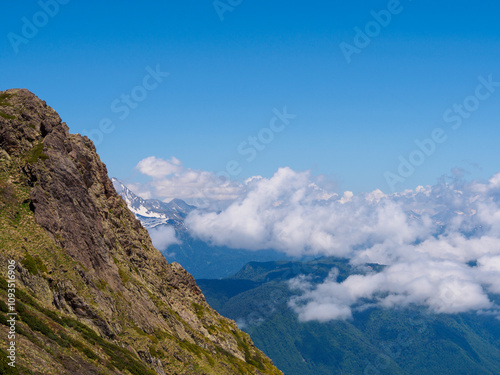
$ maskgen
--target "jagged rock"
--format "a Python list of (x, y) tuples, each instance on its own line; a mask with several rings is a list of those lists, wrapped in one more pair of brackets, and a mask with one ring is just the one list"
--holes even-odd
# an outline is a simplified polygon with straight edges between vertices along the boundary
[[(0, 225), (2, 232), (0, 267), (4, 267), (8, 259), (16, 259), (22, 275), (19, 286), (33, 299), (22, 302), (25, 310), (49, 327), (45, 329), (28, 318), (19, 323), (26, 335), (21, 335), (26, 345), (18, 359), (20, 366), (49, 374), (76, 373), (142, 374), (151, 371), (161, 374), (280, 374), (271, 361), (255, 348), (248, 335), (238, 330), (234, 322), (222, 317), (210, 308), (192, 276), (177, 263), (169, 264), (153, 246), (147, 232), (118, 195), (91, 141), (77, 134), (71, 134), (56, 112), (28, 90), (15, 89), (0, 93)], [(7, 327), (0, 324), (0, 337), (5, 338)], [(39, 343), (46, 343), (50, 350), (40, 347)]]

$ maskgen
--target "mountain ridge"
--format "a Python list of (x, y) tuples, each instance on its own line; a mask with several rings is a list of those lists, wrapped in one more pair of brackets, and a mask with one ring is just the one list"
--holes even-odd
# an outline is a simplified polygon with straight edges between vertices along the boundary
[(194, 237), (184, 222), (185, 217), (196, 208), (179, 199), (174, 199), (167, 203), (154, 199), (144, 199), (133, 192), (117, 179), (113, 178), (113, 183), (117, 191), (127, 203), (129, 208), (146, 229), (151, 230), (173, 227), (178, 242), (159, 249), (169, 261), (178, 262), (197, 279), (210, 278), (221, 278), (229, 276), (236, 272), (245, 264), (250, 261), (268, 261), (289, 258), (283, 254), (272, 250), (253, 251), (242, 249), (232, 249), (225, 247), (215, 246)]
[[(1, 239), (0, 268), (5, 269), (9, 260), (15, 260), (18, 279), (18, 339), (17, 372), (5, 366), (2, 349), (2, 369), (13, 373), (84, 374), (235, 374), (281, 374), (267, 357), (255, 347), (247, 335), (238, 330), (234, 322), (222, 317), (209, 306), (193, 278), (178, 263), (169, 264), (153, 246), (146, 230), (128, 209), (123, 199), (117, 194), (91, 140), (78, 134), (71, 134), (56, 112), (26, 89), (12, 89), (0, 93), (0, 214)], [(0, 338), (6, 342), (7, 328), (5, 320), (0, 320)], [(6, 280), (0, 278), (0, 298), (6, 300)]]
[(167, 203), (156, 199), (145, 199), (134, 193), (124, 184), (116, 178), (110, 178), (116, 191), (125, 201), (128, 207), (148, 230), (154, 228), (159, 225), (168, 223), (174, 226), (179, 227), (183, 226), (183, 221), (189, 213), (196, 208), (179, 199), (174, 199)]

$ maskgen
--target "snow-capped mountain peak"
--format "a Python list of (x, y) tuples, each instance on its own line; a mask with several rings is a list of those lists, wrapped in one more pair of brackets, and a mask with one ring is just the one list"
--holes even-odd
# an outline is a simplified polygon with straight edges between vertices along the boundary
[(142, 223), (145, 228), (150, 229), (162, 224), (169, 224), (175, 227), (183, 226), (183, 222), (188, 213), (196, 208), (179, 199), (175, 199), (168, 203), (155, 199), (144, 199), (138, 196), (134, 193), (124, 184), (116, 178), (111, 178), (113, 185), (118, 194), (124, 199), (128, 207)]

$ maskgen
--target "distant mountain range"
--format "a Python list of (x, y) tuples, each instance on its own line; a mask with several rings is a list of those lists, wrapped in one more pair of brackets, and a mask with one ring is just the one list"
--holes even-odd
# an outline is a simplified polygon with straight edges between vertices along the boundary
[[(153, 230), (166, 226), (174, 227), (178, 238), (183, 242), (161, 250), (169, 261), (177, 261), (197, 277), (197, 282), (210, 305), (223, 315), (236, 321), (239, 327), (248, 333), (258, 348), (264, 351), (286, 375), (323, 375), (342, 374), (349, 375), (416, 374), (448, 375), (463, 374), (500, 375), (500, 321), (491, 315), (472, 313), (450, 314), (433, 314), (423, 307), (415, 306), (387, 309), (372, 305), (354, 312), (352, 319), (331, 321), (324, 323), (314, 321), (302, 322), (288, 302), (300, 292), (290, 289), (290, 281), (299, 276), (304, 277), (315, 286), (321, 284), (333, 269), (339, 270), (337, 280), (341, 282), (351, 275), (364, 274), (361, 270), (352, 266), (347, 259), (327, 258), (305, 261), (285, 259), (282, 254), (270, 250), (259, 252), (214, 246), (192, 237), (183, 220), (196, 208), (178, 199), (167, 203), (139, 198), (118, 181), (114, 180), (115, 187), (145, 227)], [(436, 228), (436, 236), (443, 232), (456, 215), (473, 217), (476, 213), (464, 207), (450, 207), (441, 204), (430, 216)], [(425, 206), (415, 210), (409, 209), (406, 213), (409, 221), (421, 222)], [(464, 235), (468, 237), (481, 232), (482, 227), (472, 225)], [(366, 270), (379, 272), (386, 266), (368, 263)]]
[(188, 214), (196, 208), (179, 199), (175, 199), (167, 203), (154, 199), (143, 199), (135, 194), (116, 178), (111, 179), (117, 192), (126, 202), (129, 208), (141, 222), (148, 231), (161, 229), (163, 227), (169, 226), (174, 228), (180, 243), (171, 245), (167, 248), (158, 248), (169, 262), (177, 262), (196, 278), (203, 278), (218, 279), (233, 275), (247, 263), (253, 261), (268, 261), (290, 259), (285, 254), (272, 250), (253, 251), (242, 249), (232, 249), (222, 246), (214, 246), (192, 236), (184, 222)]
[(307, 262), (277, 261), (273, 262), (252, 262), (246, 265), (234, 276), (220, 280), (196, 280), (210, 305), (223, 315), (236, 321), (240, 327), (247, 332), (258, 347), (265, 352), (286, 375), (320, 375), (343, 374), (349, 375), (416, 374), (443, 375), (500, 374), (500, 321), (491, 315), (467, 314), (431, 314), (425, 308), (416, 307), (393, 309), (374, 307), (355, 313), (352, 320), (335, 320), (325, 323), (300, 321), (288, 304), (294, 293), (289, 287), (289, 281), (300, 275), (305, 276), (314, 283), (320, 283), (334, 267), (339, 270), (339, 282), (359, 271), (352, 268), (346, 260), (331, 258), (325, 258)]
[(183, 229), (183, 222), (185, 218), (190, 212), (196, 208), (179, 199), (175, 199), (167, 203), (154, 199), (144, 199), (136, 195), (121, 182), (113, 177), (111, 180), (116, 191), (125, 201), (128, 207), (141, 222), (146, 229), (151, 229), (161, 225), (169, 225)]

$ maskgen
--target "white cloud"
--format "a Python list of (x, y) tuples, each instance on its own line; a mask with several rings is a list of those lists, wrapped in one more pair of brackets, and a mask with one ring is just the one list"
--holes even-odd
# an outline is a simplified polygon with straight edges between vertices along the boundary
[(179, 244), (182, 242), (176, 237), (176, 233), (174, 227), (164, 225), (160, 225), (160, 226), (153, 228), (148, 231), (154, 246), (159, 250), (164, 251), (170, 246), (174, 244)]
[(477, 261), (481, 279), (482, 282), (487, 285), (487, 288), (491, 293), (500, 294), (500, 255), (492, 256), (487, 256), (482, 257)]
[(283, 251), (291, 255), (303, 255), (307, 254), (320, 255), (349, 256), (354, 248), (377, 243), (390, 248), (414, 241), (427, 235), (428, 229), (409, 221), (400, 205), (377, 194), (370, 195), (370, 200), (355, 196), (350, 192), (345, 192), (341, 198), (332, 194), (329, 199), (324, 199), (326, 193), (312, 183), (308, 172), (296, 172), (288, 168), (282, 168), (270, 179), (261, 178), (251, 180), (246, 187), (248, 192), (221, 212), (195, 212), (189, 216), (186, 222), (189, 228), (200, 238), (218, 245), (225, 245), (236, 248), (259, 249), (272, 248)]
[[(271, 177), (254, 176), (241, 183), (222, 180), (214, 173), (186, 168), (174, 156), (169, 160), (150, 157), (140, 161), (136, 169), (153, 178), (149, 183), (135, 186), (144, 195), (164, 199), (181, 198), (205, 208), (191, 212), (185, 223), (194, 236), (216, 245), (255, 250), (272, 248), (293, 256), (333, 256), (347, 258), (358, 270), (365, 269), (365, 273), (351, 276), (339, 283), (335, 272), (318, 285), (303, 277), (293, 280), (289, 285), (298, 295), (289, 302), (302, 320), (328, 321), (334, 319), (350, 319), (355, 311), (374, 305), (387, 307), (415, 305), (425, 306), (434, 312), (455, 313), (470, 311), (492, 312), (500, 310), (491, 302), (491, 294), (500, 294), (500, 172), (485, 183), (444, 180), (435, 186), (419, 186), (415, 189), (388, 195), (379, 190), (363, 194), (357, 194), (347, 191), (340, 194), (321, 188), (321, 178), (313, 179), (308, 172), (296, 172), (289, 168), (281, 168)], [(174, 231), (151, 234), (156, 246), (162, 249), (177, 241)], [(367, 263), (377, 263), (385, 266), (380, 272), (369, 271)]]
[(386, 195), (379, 190), (366, 194), (355, 195), (350, 192), (340, 195), (320, 190), (307, 172), (296, 172), (288, 168), (281, 168), (270, 178), (254, 178), (246, 180), (246, 191), (225, 209), (219, 212), (194, 211), (186, 221), (191, 232), (205, 241), (234, 248), (259, 249), (273, 248), (294, 256), (311, 255), (337, 256), (350, 259), (351, 264), (361, 266), (371, 262), (387, 266), (382, 271), (350, 276), (339, 284), (334, 273), (319, 285), (313, 285), (306, 279), (297, 279), (290, 286), (300, 293), (290, 303), (302, 320), (314, 320), (349, 319), (355, 310), (374, 304), (389, 307), (415, 304), (425, 306), (434, 312), (451, 313), (496, 309), (487, 293), (500, 293), (500, 174), (495, 176), (486, 184), (450, 181), (390, 195)]
[(173, 157), (169, 160), (165, 160), (151, 156), (140, 161), (136, 167), (140, 172), (144, 174), (152, 177), (159, 178), (167, 176), (179, 172), (183, 169), (182, 164), (177, 158)]
[(165, 201), (169, 201), (175, 198), (182, 199), (199, 207), (215, 207), (219, 208), (225, 206), (219, 201), (230, 201), (236, 199), (242, 192), (244, 187), (240, 182), (228, 181), (219, 177), (215, 173), (187, 168), (185, 168), (180, 160), (174, 157), (166, 160), (152, 156), (142, 160), (137, 164), (136, 169), (140, 172), (152, 178), (152, 180), (144, 184), (135, 183), (130, 186), (131, 190), (139, 192), (138, 194), (144, 198), (154, 197)]
[[(413, 263), (400, 263), (389, 266), (381, 272), (362, 275), (352, 275), (339, 284), (332, 275), (319, 285), (314, 286), (307, 284), (301, 287), (302, 293), (292, 299), (289, 304), (299, 315), (299, 319), (305, 321), (312, 320), (327, 321), (337, 319), (351, 319), (353, 310), (362, 310), (366, 304), (376, 303), (387, 308), (406, 306), (413, 304), (427, 306), (434, 312), (443, 313), (457, 313), (475, 310), (490, 309), (493, 305), (478, 279), (478, 270), (465, 265), (446, 261), (439, 262), (426, 260)], [(296, 289), (298, 283), (305, 281), (295, 280), (291, 284), (291, 289)]]

